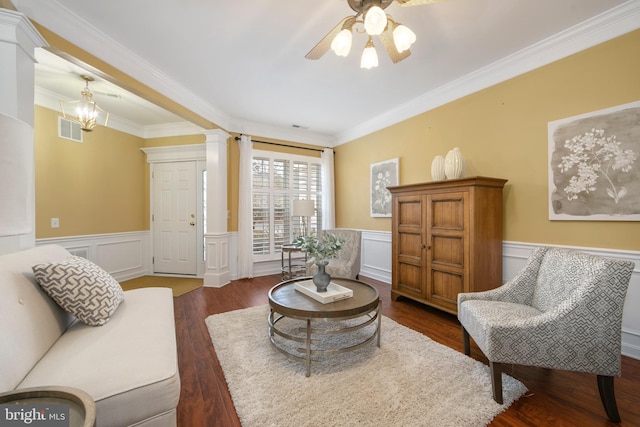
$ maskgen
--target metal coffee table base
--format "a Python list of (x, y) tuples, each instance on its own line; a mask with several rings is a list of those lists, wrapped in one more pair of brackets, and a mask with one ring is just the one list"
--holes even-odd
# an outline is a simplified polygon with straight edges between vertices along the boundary
[[(350, 316), (338, 317), (331, 317), (331, 319), (302, 317), (280, 314), (271, 309), (268, 319), (268, 331), (270, 340), (275, 349), (291, 358), (306, 361), (306, 376), (310, 377), (312, 356), (317, 355), (328, 355), (341, 353), (358, 349), (377, 339), (377, 346), (380, 347), (381, 323), (380, 302), (374, 311)], [(366, 337), (361, 341), (346, 347), (326, 349), (311, 349), (312, 344), (316, 346), (321, 344), (320, 336), (332, 334), (348, 334), (366, 327), (372, 324), (374, 325), (372, 334)], [(312, 328), (312, 320), (335, 320), (339, 321), (362, 318), (362, 322), (353, 325), (331, 329)], [(278, 329), (278, 322), (285, 318), (291, 318), (304, 321), (307, 325), (293, 330), (301, 335), (294, 335)], [(296, 353), (286, 350), (276, 338), (275, 334), (286, 340), (304, 344), (304, 347), (295, 347)]]

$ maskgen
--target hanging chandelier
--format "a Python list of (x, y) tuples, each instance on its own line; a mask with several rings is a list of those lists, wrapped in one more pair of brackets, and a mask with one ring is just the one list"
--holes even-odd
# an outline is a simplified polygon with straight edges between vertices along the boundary
[(109, 117), (109, 113), (97, 105), (93, 99), (93, 95), (89, 89), (89, 82), (94, 80), (91, 76), (83, 75), (81, 77), (86, 83), (85, 87), (81, 92), (81, 99), (73, 101), (60, 101), (60, 104), (64, 118), (76, 122), (80, 124), (82, 130), (88, 132), (93, 131), (96, 125), (107, 126)]
[[(318, 59), (330, 49), (339, 56), (345, 57), (349, 54), (352, 44), (354, 31), (366, 34), (368, 38), (361, 57), (361, 68), (370, 69), (378, 66), (378, 56), (376, 51), (373, 37), (377, 36), (394, 64), (406, 58), (411, 54), (409, 49), (416, 40), (416, 35), (411, 29), (395, 21), (391, 16), (383, 11), (394, 1), (403, 7), (427, 4), (436, 2), (440, 0), (347, 0), (349, 7), (357, 13), (345, 18), (337, 25), (304, 57), (308, 59)], [(363, 29), (357, 28), (357, 24), (362, 25)]]

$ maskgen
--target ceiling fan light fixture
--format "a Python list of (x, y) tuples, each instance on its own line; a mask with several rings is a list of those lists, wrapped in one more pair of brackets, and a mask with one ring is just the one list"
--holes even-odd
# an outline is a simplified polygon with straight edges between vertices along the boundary
[[(304, 57), (308, 59), (317, 60), (331, 49), (339, 56), (348, 56), (355, 35), (366, 33), (368, 40), (361, 58), (361, 67), (368, 69), (378, 66), (377, 54), (372, 40), (372, 36), (378, 36), (389, 58), (395, 64), (405, 59), (411, 55), (410, 47), (416, 42), (416, 34), (409, 28), (396, 22), (391, 15), (387, 15), (384, 11), (394, 2), (401, 6), (411, 6), (435, 3), (444, 0), (346, 0), (349, 6), (356, 14), (344, 18), (336, 25)], [(357, 24), (364, 26), (364, 32), (360, 26), (353, 27)]]
[(370, 69), (378, 66), (378, 58), (377, 53), (374, 46), (372, 37), (370, 36), (368, 41), (363, 52), (361, 59), (361, 68)]
[(387, 25), (387, 18), (386, 14), (383, 9), (378, 6), (371, 6), (367, 11), (365, 15), (364, 22), (364, 26), (367, 33), (372, 36), (375, 35), (380, 35), (384, 30)]
[(346, 57), (349, 53), (351, 48), (352, 42), (352, 32), (348, 29), (342, 29), (336, 36), (333, 40), (331, 44), (331, 49), (339, 56)]
[(80, 76), (85, 80), (86, 84), (85, 88), (81, 92), (81, 99), (74, 101), (60, 101), (60, 104), (64, 118), (76, 122), (80, 124), (82, 130), (88, 132), (92, 131), (97, 125), (106, 126), (108, 122), (109, 113), (97, 105), (97, 103), (92, 99), (93, 95), (89, 89), (88, 84), (94, 78), (84, 75)]
[(399, 53), (401, 53), (409, 49), (416, 40), (416, 36), (414, 32), (406, 26), (402, 25), (398, 25), (393, 32), (393, 38), (395, 46)]

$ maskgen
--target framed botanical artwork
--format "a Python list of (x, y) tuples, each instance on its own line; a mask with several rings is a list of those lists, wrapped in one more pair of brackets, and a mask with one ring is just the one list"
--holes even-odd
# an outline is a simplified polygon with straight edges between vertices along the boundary
[(626, 104), (548, 123), (549, 161), (549, 219), (558, 220), (640, 221), (640, 101)]
[(387, 187), (399, 185), (399, 157), (370, 165), (370, 217), (391, 217), (391, 194)]

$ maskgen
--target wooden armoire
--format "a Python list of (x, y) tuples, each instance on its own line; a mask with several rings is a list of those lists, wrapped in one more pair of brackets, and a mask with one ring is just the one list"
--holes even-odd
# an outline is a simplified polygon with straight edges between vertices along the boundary
[(392, 218), (392, 299), (397, 300), (400, 295), (457, 315), (457, 293), (488, 290), (500, 286), (502, 282), (502, 248), (503, 188), (507, 180), (487, 177), (470, 177), (466, 178), (389, 187), (393, 197)]

